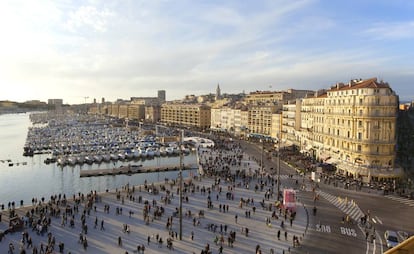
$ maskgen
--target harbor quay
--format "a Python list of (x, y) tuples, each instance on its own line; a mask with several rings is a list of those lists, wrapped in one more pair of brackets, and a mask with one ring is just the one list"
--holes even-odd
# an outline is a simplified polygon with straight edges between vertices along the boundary
[(182, 212), (180, 217), (179, 177), (154, 183), (146, 182), (142, 185), (134, 186), (126, 185), (121, 188), (100, 193), (93, 191), (68, 196), (56, 194), (47, 200), (34, 199), (31, 206), (5, 208), (2, 212), (0, 227), (1, 232), (0, 253), (181, 253), (288, 253), (301, 248), (300, 243), (307, 226), (307, 212), (298, 202), (297, 208), (294, 212), (283, 208), (276, 200), (273, 177), (261, 173), (258, 164), (233, 143), (224, 145), (219, 143), (215, 148), (199, 150), (200, 164), (200, 173), (184, 179), (182, 191)]

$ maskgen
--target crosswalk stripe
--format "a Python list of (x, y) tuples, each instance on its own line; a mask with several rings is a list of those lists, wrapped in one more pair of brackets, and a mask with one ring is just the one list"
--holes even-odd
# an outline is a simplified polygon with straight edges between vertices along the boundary
[(384, 197), (386, 197), (386, 198), (399, 202), (403, 204), (405, 204), (411, 207), (414, 207), (414, 200), (411, 200), (406, 198), (391, 196), (388, 195)]
[(346, 206), (345, 209), (342, 210), (347, 214), (350, 214), (353, 209), (353, 207)]
[(357, 209), (355, 209), (350, 215), (350, 217), (356, 220), (357, 220), (361, 217), (360, 215), (360, 211)]
[(326, 193), (322, 191), (318, 191), (317, 193), (324, 198), (333, 205), (346, 214), (348, 214), (352, 219), (356, 220), (356, 221), (360, 219), (360, 217), (364, 216), (364, 214), (357, 204), (354, 205), (353, 203), (349, 202), (345, 202), (345, 200), (339, 199), (338, 198), (338, 197), (328, 193)]

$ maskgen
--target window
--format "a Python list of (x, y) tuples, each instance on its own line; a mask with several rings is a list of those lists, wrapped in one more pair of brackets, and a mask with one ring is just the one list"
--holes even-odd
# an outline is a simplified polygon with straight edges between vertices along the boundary
[(362, 133), (360, 131), (358, 134), (358, 139), (361, 140), (362, 138)]
[(360, 152), (361, 152), (362, 148), (361, 150), (361, 145), (358, 145), (357, 147), (357, 151)]
[(358, 127), (362, 127), (362, 121), (360, 119), (358, 122)]

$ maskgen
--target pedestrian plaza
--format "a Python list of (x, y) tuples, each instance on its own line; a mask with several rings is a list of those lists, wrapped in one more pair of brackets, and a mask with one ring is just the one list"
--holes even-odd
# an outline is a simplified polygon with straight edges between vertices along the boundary
[[(291, 213), (277, 206), (274, 177), (261, 173), (256, 161), (240, 150), (238, 154), (232, 149), (219, 151), (207, 149), (200, 152), (200, 162), (210, 170), (201, 170), (203, 175), (184, 179), (183, 185), (181, 241), (180, 239), (179, 186), (178, 174), (176, 179), (167, 179), (159, 183), (149, 183), (139, 186), (128, 186), (102, 193), (80, 193), (70, 196), (57, 195), (43, 201), (35, 199), (32, 206), (16, 207), (15, 212), (24, 224), (24, 229), (5, 234), (0, 242), (0, 254), (11, 250), (15, 253), (49, 253), (205, 253), (286, 253), (300, 247), (300, 243), (307, 227), (307, 213), (302, 204), (297, 202), (296, 213)], [(5, 206), (0, 224), (0, 230), (7, 231), (10, 211)], [(219, 164), (221, 169), (211, 171), (211, 168), (218, 168)], [(284, 179), (284, 181), (294, 181), (294, 179)]]

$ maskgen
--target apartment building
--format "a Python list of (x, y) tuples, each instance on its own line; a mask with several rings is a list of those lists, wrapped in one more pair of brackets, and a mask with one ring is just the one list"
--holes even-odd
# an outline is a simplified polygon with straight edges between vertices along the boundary
[(236, 136), (241, 136), (244, 131), (246, 130), (247, 126), (247, 111), (240, 109), (234, 109), (229, 107), (225, 107), (221, 108), (215, 107), (217, 108), (211, 108), (211, 130), (224, 131), (231, 133)]
[(130, 105), (124, 104), (120, 104), (118, 107), (118, 117), (121, 118), (125, 119), (128, 118), (128, 106)]
[(119, 117), (119, 104), (116, 103), (114, 104), (109, 105), (109, 107), (108, 114), (113, 117)]
[(387, 83), (380, 82), (375, 78), (364, 80), (353, 80), (347, 84), (339, 83), (332, 87), (324, 93), (316, 95), (312, 98), (304, 98), (301, 102), (300, 119), (300, 128), (296, 130), (295, 138), (299, 140), (299, 144), (303, 150), (307, 151), (318, 159), (337, 164), (338, 172), (355, 177), (361, 177), (368, 181), (372, 179), (400, 177), (402, 170), (395, 164), (396, 152), (396, 125), (398, 105), (398, 97)]
[(161, 118), (161, 106), (157, 105), (153, 105), (155, 106), (146, 106), (145, 109), (145, 121), (148, 122), (153, 123), (157, 123)]
[(128, 104), (127, 107), (127, 118), (131, 120), (138, 120), (140, 121), (144, 119), (145, 115), (145, 107), (144, 105), (136, 104)]
[(308, 90), (303, 90), (289, 89), (286, 91), (260, 91), (252, 92), (245, 97), (244, 101), (248, 104), (268, 104), (270, 103), (276, 105), (281, 105), (286, 103), (289, 101), (294, 100), (299, 98), (303, 98), (306, 96), (314, 93), (314, 91)]
[(276, 140), (278, 140), (282, 138), (281, 136), (282, 122), (282, 114), (280, 113), (275, 113), (273, 114), (272, 115), (272, 123), (270, 136)]
[(201, 129), (210, 128), (211, 120), (211, 108), (203, 104), (190, 104), (172, 103), (170, 104), (166, 103), (161, 106), (161, 122), (172, 125), (179, 125), (192, 127), (196, 127)]
[(301, 141), (300, 137), (301, 133), (297, 130), (299, 130), (301, 116), (299, 112), (301, 107), (301, 100), (295, 100), (288, 104), (284, 104), (282, 110), (281, 131), (282, 139), (290, 145), (294, 144), (299, 147)]
[[(323, 153), (324, 141), (325, 133), (324, 135), (325, 119), (324, 111), (325, 107), (325, 98), (327, 98), (326, 90), (319, 90), (312, 96), (305, 99), (301, 100), (300, 116), (300, 135), (301, 151), (308, 154), (311, 157), (319, 159), (323, 161), (329, 158), (329, 154)], [(318, 150), (318, 154), (316, 153)]]
[(245, 97), (244, 100), (247, 104), (263, 104), (268, 103), (279, 104), (283, 104), (284, 101), (287, 101), (287, 98), (291, 96), (286, 92), (268, 91), (255, 91), (257, 92), (252, 92)]
[(248, 112), (247, 126), (249, 130), (250, 133), (255, 133), (267, 136), (271, 136), (272, 126), (272, 114), (276, 113), (278, 108), (280, 108), (276, 105), (250, 105), (247, 112)]

